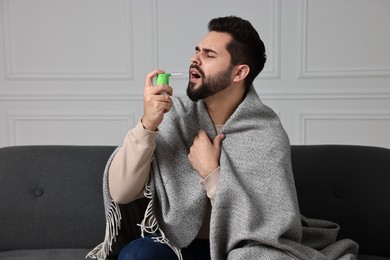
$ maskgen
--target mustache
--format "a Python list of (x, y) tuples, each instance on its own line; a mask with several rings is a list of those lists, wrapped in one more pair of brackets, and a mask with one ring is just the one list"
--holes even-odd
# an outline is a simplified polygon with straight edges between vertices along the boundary
[(192, 64), (189, 69), (192, 69), (193, 68), (197, 70), (203, 79), (205, 76), (205, 75), (202, 69), (196, 64)]

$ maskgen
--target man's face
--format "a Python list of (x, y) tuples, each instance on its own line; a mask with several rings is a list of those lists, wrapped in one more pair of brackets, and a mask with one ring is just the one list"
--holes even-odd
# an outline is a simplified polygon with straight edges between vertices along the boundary
[(196, 101), (209, 97), (226, 88), (231, 84), (233, 67), (231, 64), (231, 58), (230, 53), (226, 50), (227, 43), (231, 41), (232, 39), (230, 35), (226, 33), (214, 32), (213, 31), (208, 33), (195, 49), (196, 53), (191, 60), (192, 63), (189, 70), (189, 81), (187, 89), (187, 94), (191, 100)]

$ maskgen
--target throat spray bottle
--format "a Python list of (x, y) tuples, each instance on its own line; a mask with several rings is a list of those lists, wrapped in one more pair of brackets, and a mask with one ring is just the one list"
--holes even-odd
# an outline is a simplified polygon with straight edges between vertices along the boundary
[(161, 84), (169, 85), (169, 78), (172, 76), (181, 76), (184, 74), (180, 73), (166, 73), (162, 74), (158, 74), (156, 80), (156, 85), (163, 85)]

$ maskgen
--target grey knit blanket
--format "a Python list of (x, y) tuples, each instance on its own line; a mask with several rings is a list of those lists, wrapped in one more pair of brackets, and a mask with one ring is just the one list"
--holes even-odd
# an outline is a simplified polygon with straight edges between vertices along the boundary
[[(300, 259), (304, 260), (323, 259), (356, 259), (358, 245), (350, 239), (336, 241), (338, 225), (327, 221), (308, 219), (300, 215), (291, 165), (289, 140), (277, 116), (270, 108), (263, 104), (252, 86), (248, 91), (243, 101), (222, 128), (225, 138), (222, 143), (220, 162), (220, 175), (211, 216), (210, 231), (210, 243), (211, 257), (216, 260), (229, 259)], [(156, 221), (157, 228), (163, 233), (162, 242), (169, 244), (177, 253), (180, 259), (180, 249), (189, 245), (196, 236), (205, 217), (208, 200), (205, 189), (200, 183), (200, 176), (192, 167), (187, 156), (195, 136), (202, 128), (212, 139), (217, 135), (216, 130), (203, 102), (193, 102), (186, 97), (174, 98), (174, 105), (159, 127), (159, 132), (151, 170), (147, 195), (151, 196), (150, 213)], [(88, 256), (95, 257), (100, 253), (102, 260), (109, 249), (110, 244), (106, 240), (112, 240), (115, 235), (115, 227), (112, 222), (106, 226), (113, 235), (107, 235), (105, 241)], [(106, 183), (105, 192), (107, 219), (119, 218), (112, 216), (112, 207)], [(120, 226), (120, 221), (115, 225)]]

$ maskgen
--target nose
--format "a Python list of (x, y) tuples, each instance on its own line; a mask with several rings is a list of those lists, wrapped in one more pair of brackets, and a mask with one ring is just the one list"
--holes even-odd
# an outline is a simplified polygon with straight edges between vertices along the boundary
[(201, 60), (199, 56), (199, 53), (196, 53), (196, 55), (195, 53), (191, 59), (191, 63), (194, 64), (201, 65)]

